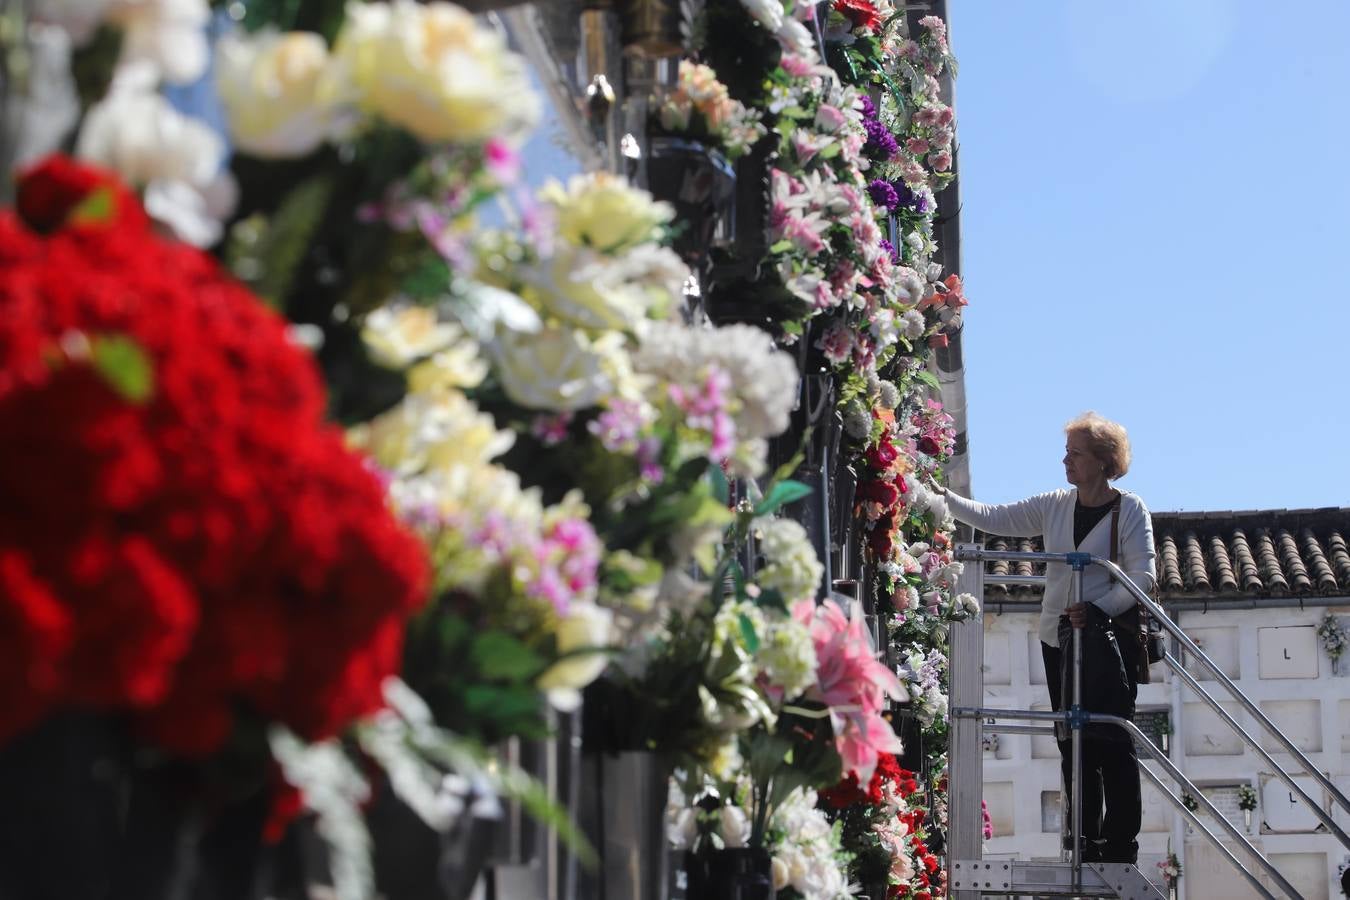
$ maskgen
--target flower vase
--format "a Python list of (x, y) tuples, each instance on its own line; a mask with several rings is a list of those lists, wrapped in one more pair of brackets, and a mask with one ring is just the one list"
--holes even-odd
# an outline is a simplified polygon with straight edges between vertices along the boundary
[(1160, 749), (1165, 754), (1169, 753), (1169, 734), (1164, 733), (1159, 736), (1160, 740)]
[(1244, 809), (1243, 811), (1245, 826), (1249, 832), (1251, 828), (1253, 811), (1249, 809)]
[(582, 755), (580, 824), (601, 858), (597, 870), (578, 873), (581, 887), (576, 896), (620, 898), (635, 900), (664, 900), (668, 893), (669, 871), (664, 812), (668, 797), (670, 764), (663, 755), (643, 750), (616, 753), (589, 753)]
[(91, 715), (58, 714), (0, 747), (0, 804), (7, 824), (0, 825), (0, 896), (10, 900), (46, 897), (97, 897), (116, 900), (259, 900), (265, 896), (290, 897), (272, 883), (282, 845), (267, 845), (262, 838), (273, 798), (263, 769), (236, 758), (215, 766), (174, 760), (135, 744), (115, 719)]
[(647, 168), (649, 189), (656, 198), (670, 203), (676, 209), (676, 221), (686, 226), (673, 245), (677, 253), (697, 270), (705, 270), (711, 248), (731, 245), (736, 239), (736, 171), (721, 153), (695, 140), (669, 136), (655, 136), (649, 142)]
[(684, 865), (687, 877), (686, 900), (773, 900), (772, 859), (764, 848), (743, 848), (714, 849), (696, 854), (686, 852)]

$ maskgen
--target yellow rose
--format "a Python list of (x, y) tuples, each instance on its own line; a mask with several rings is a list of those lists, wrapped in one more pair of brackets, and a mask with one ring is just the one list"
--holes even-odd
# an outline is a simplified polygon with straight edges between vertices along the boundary
[(536, 683), (540, 689), (547, 691), (552, 705), (563, 711), (575, 710), (581, 701), (580, 689), (594, 681), (608, 665), (608, 655), (602, 652), (580, 653), (576, 651), (607, 646), (611, 639), (613, 617), (611, 612), (594, 604), (573, 602), (566, 616), (559, 622), (556, 634), (557, 649), (560, 654), (576, 653), (555, 663), (540, 676)]
[(395, 0), (391, 3), (351, 3), (347, 9), (347, 20), (337, 40), (327, 91), (336, 101), (349, 102), (430, 142), (476, 143), (495, 136), (524, 135), (538, 119), (540, 100), (531, 87), (525, 61), (507, 48), (505, 40), (496, 30), (480, 25), (467, 11), (446, 2), (419, 4), (409, 0)]
[(252, 35), (230, 34), (218, 43), (216, 82), (234, 144), (245, 153), (262, 158), (294, 158), (306, 156), (320, 146), (334, 129), (333, 107), (321, 99), (319, 86), (329, 63), (329, 52), (322, 37), (314, 33), (264, 31)]
[(504, 390), (513, 401), (528, 408), (563, 411), (577, 410), (595, 406), (614, 389), (606, 355), (615, 351), (610, 341), (593, 341), (582, 332), (568, 327), (549, 327), (536, 332), (522, 332), (501, 328), (490, 349)]
[(593, 248), (603, 253), (611, 254), (655, 240), (659, 227), (673, 220), (675, 210), (667, 203), (655, 200), (648, 192), (631, 187), (624, 178), (604, 172), (573, 176), (565, 190), (556, 180), (545, 186), (540, 198), (556, 207), (558, 233), (573, 246)]

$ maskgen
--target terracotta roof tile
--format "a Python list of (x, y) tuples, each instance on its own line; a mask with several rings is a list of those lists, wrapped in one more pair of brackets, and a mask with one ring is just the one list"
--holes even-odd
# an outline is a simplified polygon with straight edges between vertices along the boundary
[(1338, 580), (1343, 586), (1350, 583), (1350, 553), (1340, 531), (1332, 531), (1328, 540), (1328, 549), (1331, 555), (1331, 561)]
[[(1245, 594), (1272, 597), (1317, 595), (1350, 597), (1350, 550), (1345, 537), (1350, 534), (1350, 509), (1328, 508), (1322, 509), (1152, 514), (1158, 567), (1158, 594), (1164, 599), (1235, 599)], [(1041, 550), (1040, 539), (988, 537), (977, 533), (976, 538), (992, 549)], [(1020, 562), (990, 564), (990, 573), (1026, 575), (1043, 573), (1043, 567)], [(1038, 588), (1012, 587), (1009, 594), (1037, 593)], [(990, 591), (1004, 590), (991, 584)]]
[(1237, 564), (1241, 590), (1249, 592), (1259, 592), (1263, 587), (1258, 568), (1242, 528), (1234, 528), (1232, 532), (1232, 540), (1233, 556)]
[(1319, 591), (1334, 591), (1337, 585), (1335, 575), (1323, 552), (1316, 535), (1310, 528), (1305, 527), (1302, 531), (1303, 553), (1304, 558), (1308, 560), (1312, 573), (1312, 577)]
[(1281, 569), (1274, 542), (1268, 528), (1258, 529), (1256, 536), (1256, 546), (1258, 565), (1266, 588), (1274, 597), (1289, 593), (1289, 585)]

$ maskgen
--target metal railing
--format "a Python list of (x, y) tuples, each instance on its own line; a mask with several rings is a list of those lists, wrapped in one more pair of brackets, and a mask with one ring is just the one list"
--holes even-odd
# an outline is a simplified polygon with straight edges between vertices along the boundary
[[(1293, 899), (1301, 896), (1235, 826), (1180, 771), (1130, 720), (1083, 710), (1081, 692), (1082, 628), (1073, 628), (1072, 659), (1074, 678), (1071, 708), (1058, 712), (983, 708), (978, 699), (973, 705), (956, 705), (954, 695), (951, 716), (955, 722), (973, 721), (976, 748), (985, 718), (996, 722), (1001, 719), (1062, 722), (1069, 728), (1071, 737), (1071, 862), (1074, 888), (1081, 884), (1082, 846), (1078, 837), (1082, 834), (1082, 728), (1089, 723), (1108, 723), (1124, 728), (1208, 814), (1248, 851), (1278, 888)], [(1114, 562), (1085, 553), (1048, 553), (986, 550), (978, 545), (961, 545), (956, 553), (957, 560), (980, 563), (979, 582), (1025, 585), (1043, 585), (1043, 576), (984, 574), (984, 561), (1030, 562), (1068, 565), (1073, 569), (1075, 598), (1081, 598), (1083, 573), (1090, 564), (1103, 567), (1114, 582), (1123, 585), (1140, 605), (1296, 760), (1303, 770), (1317, 780), (1336, 804), (1350, 813), (1350, 801), (1259, 709), (1141, 588), (1132, 582)], [(1243, 728), (1170, 652), (1163, 661), (1260, 756), (1341, 843), (1350, 849), (1350, 838), (1284, 767), (1280, 766), (1253, 735)], [(1167, 790), (1155, 772), (1139, 767), (1264, 898), (1273, 896), (1178, 796)], [(1036, 726), (997, 726), (995, 731), (1036, 732)], [(961, 729), (953, 727), (952, 763), (960, 759), (956, 743)], [(954, 659), (953, 694), (957, 694), (959, 679)], [(953, 842), (960, 842), (953, 825)], [(969, 683), (962, 690), (970, 694)]]

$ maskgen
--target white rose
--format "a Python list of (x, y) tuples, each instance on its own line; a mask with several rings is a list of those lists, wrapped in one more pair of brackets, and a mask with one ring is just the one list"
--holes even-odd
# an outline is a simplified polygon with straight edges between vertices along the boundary
[(115, 89), (101, 101), (93, 106), (86, 117), (76, 148), (79, 157), (115, 170), (128, 183), (139, 188), (154, 180), (181, 181), (196, 185), (208, 184), (220, 170), (224, 149), (222, 140), (206, 123), (179, 113), (158, 93), (128, 89)]
[(216, 85), (227, 115), (232, 139), (242, 152), (263, 158), (292, 158), (305, 156), (319, 147), (333, 130), (333, 108), (320, 98), (320, 85), (330, 58), (323, 37), (313, 33), (264, 31), (253, 35), (232, 34), (218, 42)]
[(720, 833), (727, 848), (741, 848), (747, 846), (751, 833), (751, 823), (741, 807), (725, 803), (719, 810), (720, 826)]
[(589, 249), (563, 245), (554, 257), (530, 268), (524, 275), (531, 287), (530, 296), (547, 314), (584, 328), (631, 330), (650, 315), (659, 314), (677, 298), (689, 270), (672, 250), (652, 245), (636, 247), (619, 257), (604, 256)]
[(774, 891), (777, 892), (782, 890), (787, 887), (790, 882), (790, 871), (788, 863), (780, 855), (776, 855), (772, 858), (771, 865), (771, 873)]
[(527, 67), (521, 56), (509, 50), (503, 37), (494, 29), (479, 24), (470, 13), (445, 1), (421, 4), (408, 0), (395, 0), (391, 3), (353, 3), (347, 7), (347, 19), (335, 45), (324, 94), (334, 102), (351, 103), (429, 142), (481, 143), (491, 137), (524, 135), (537, 120), (541, 103), (530, 85)]
[(537, 686), (548, 693), (550, 702), (557, 710), (568, 711), (576, 709), (581, 701), (580, 689), (594, 681), (607, 666), (609, 657), (603, 652), (580, 653), (576, 651), (603, 647), (610, 643), (614, 615), (608, 610), (594, 604), (574, 601), (565, 617), (559, 622), (556, 634), (557, 650), (559, 654), (573, 654), (554, 663), (537, 680)]
[(156, 75), (176, 84), (192, 84), (205, 73), (210, 57), (205, 29), (210, 19), (210, 9), (207, 0), (112, 0), (107, 10), (107, 20), (121, 27), (123, 34), (119, 67), (143, 65), (152, 68)]
[(678, 850), (686, 850), (691, 848), (698, 832), (697, 819), (697, 811), (691, 807), (680, 809), (668, 809), (667, 814), (667, 825), (666, 829), (667, 839), (672, 848)]
[(76, 147), (76, 156), (115, 170), (130, 185), (145, 190), (147, 213), (170, 227), (179, 238), (202, 247), (212, 244), (221, 236), (221, 222), (231, 214), (237, 195), (233, 180), (223, 167), (224, 145), (218, 134), (202, 121), (181, 114), (159, 93), (116, 85), (109, 95), (92, 107), (86, 117)]
[(784, 12), (781, 0), (741, 0), (743, 6), (755, 20), (771, 32), (777, 33), (782, 26), (784, 19)]
[(605, 355), (620, 349), (604, 338), (594, 341), (578, 330), (566, 327), (548, 327), (532, 333), (500, 329), (489, 348), (504, 390), (513, 401), (528, 408), (561, 411), (572, 411), (594, 406), (615, 390)]

